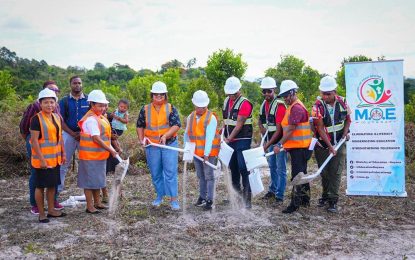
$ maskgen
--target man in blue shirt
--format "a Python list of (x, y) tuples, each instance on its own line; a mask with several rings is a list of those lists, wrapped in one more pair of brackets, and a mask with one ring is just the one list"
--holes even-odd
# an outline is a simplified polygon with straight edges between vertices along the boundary
[(62, 136), (66, 153), (66, 162), (63, 166), (62, 164), (60, 170), (61, 185), (58, 186), (58, 194), (64, 189), (64, 185), (65, 177), (74, 154), (76, 149), (79, 149), (80, 131), (78, 124), (78, 122), (86, 113), (89, 109), (89, 105), (87, 101), (87, 96), (82, 91), (82, 79), (78, 76), (74, 76), (70, 78), (70, 82), (71, 92), (66, 96), (60, 100), (59, 104), (60, 108), (60, 112), (63, 119), (62, 126), (63, 131)]

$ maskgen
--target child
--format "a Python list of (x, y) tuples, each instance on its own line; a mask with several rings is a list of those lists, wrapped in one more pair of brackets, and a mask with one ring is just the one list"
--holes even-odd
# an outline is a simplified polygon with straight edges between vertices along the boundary
[[(217, 127), (217, 118), (207, 107), (210, 101), (206, 92), (198, 89), (193, 95), (192, 102), (195, 108), (194, 112), (191, 113), (187, 119), (187, 122), (185, 134), (185, 141), (188, 141), (196, 143), (196, 147), (195, 154), (204, 158), (204, 161), (216, 164), (220, 145), (220, 136)], [(205, 163), (198, 160), (194, 160), (197, 175), (199, 179), (199, 197), (195, 205), (199, 207), (204, 207), (204, 210), (211, 210), (213, 205), (215, 184), (215, 178), (213, 169), (205, 164)]]
[(118, 107), (115, 112), (114, 111), (111, 115), (112, 121), (111, 125), (114, 130), (117, 134), (119, 136), (121, 136), (126, 129), (127, 131), (127, 125), (129, 121), (128, 116), (129, 101), (125, 99), (121, 99), (118, 103)]

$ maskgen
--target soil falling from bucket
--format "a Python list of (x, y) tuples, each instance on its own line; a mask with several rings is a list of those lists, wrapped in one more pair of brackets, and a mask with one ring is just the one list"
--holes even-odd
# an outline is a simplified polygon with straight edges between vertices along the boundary
[(186, 215), (187, 209), (187, 163), (185, 160), (184, 165), (184, 167), (182, 181), (182, 200), (183, 206), (182, 204), (183, 210), (183, 215)]
[(110, 215), (114, 215), (117, 209), (119, 200), (119, 197), (121, 193), (122, 182), (125, 176), (128, 169), (129, 164), (129, 160), (128, 159), (126, 160), (121, 162), (116, 166), (114, 174), (114, 179), (112, 183), (112, 187), (110, 192), (109, 205), (109, 213)]
[(232, 183), (231, 174), (226, 166), (225, 168), (224, 166), (224, 179), (226, 186), (228, 194), (228, 199), (230, 203), (231, 207), (233, 211), (238, 210), (244, 207), (242, 200), (240, 196), (233, 187)]

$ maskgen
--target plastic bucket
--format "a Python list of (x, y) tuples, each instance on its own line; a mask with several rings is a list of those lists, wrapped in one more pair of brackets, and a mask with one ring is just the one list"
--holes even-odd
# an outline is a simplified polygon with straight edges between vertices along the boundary
[(232, 155), (234, 151), (234, 149), (229, 146), (226, 142), (221, 142), (219, 154), (218, 156), (222, 163), (227, 167), (229, 166), (229, 163), (231, 159)]
[(254, 168), (249, 175), (249, 181), (252, 194), (253, 197), (256, 197), (255, 196), (265, 190), (264, 189), (264, 188), (261, 177), (261, 172), (258, 168)]
[(269, 165), (268, 164), (263, 147), (259, 147), (243, 151), (242, 152), (246, 165), (248, 171), (250, 171), (256, 168), (257, 168)]
[(192, 142), (186, 142), (184, 148), (185, 152), (183, 154), (183, 161), (192, 162), (193, 160), (194, 153), (196, 144)]

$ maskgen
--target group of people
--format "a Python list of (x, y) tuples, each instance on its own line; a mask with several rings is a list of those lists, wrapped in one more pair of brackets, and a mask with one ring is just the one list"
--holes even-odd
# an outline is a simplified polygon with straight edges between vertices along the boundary
[[(86, 213), (95, 214), (106, 208), (101, 199), (100, 189), (103, 189), (103, 199), (108, 196), (105, 190), (109, 156), (115, 158), (121, 150), (114, 140), (125, 131), (128, 120), (128, 101), (120, 100), (117, 111), (107, 116), (108, 102), (102, 90), (94, 90), (86, 96), (82, 91), (82, 80), (77, 76), (70, 78), (71, 92), (58, 103), (56, 94), (59, 90), (54, 81), (46, 82), (37, 102), (28, 107), (21, 122), (21, 132), (27, 143), (28, 153), (31, 158), (31, 176), (29, 181), (31, 210), (33, 214), (39, 214), (39, 221), (43, 223), (48, 222), (50, 217), (63, 217), (65, 213), (57, 211), (63, 208), (57, 200), (59, 193), (63, 190), (66, 173), (76, 148), (79, 152), (78, 186), (84, 190), (87, 202)], [(258, 122), (260, 132), (265, 137), (264, 150), (275, 152), (268, 160), (271, 175), (269, 189), (263, 199), (274, 199), (276, 203), (283, 203), (287, 180), (287, 158), (289, 153), (291, 160), (291, 179), (301, 172), (307, 173), (307, 163), (311, 156), (310, 144), (313, 137), (318, 139), (315, 149), (315, 156), (319, 167), (331, 152), (334, 156), (322, 174), (322, 182), (323, 192), (318, 205), (322, 207), (327, 206), (327, 211), (336, 212), (341, 176), (345, 161), (345, 146), (336, 151), (334, 147), (341, 138), (348, 138), (349, 127), (351, 122), (350, 111), (344, 98), (336, 94), (336, 81), (330, 75), (321, 79), (319, 88), (321, 93), (312, 108), (311, 118), (307, 109), (297, 96), (298, 86), (293, 80), (285, 80), (281, 82), (278, 95), (276, 81), (270, 77), (262, 78), (261, 87), (264, 100), (260, 108)], [(235, 77), (229, 77), (224, 86), (225, 98), (222, 111), (223, 127), (219, 127), (219, 117), (207, 107), (210, 101), (207, 93), (201, 89), (195, 92), (192, 99), (194, 110), (186, 119), (184, 142), (195, 142), (195, 154), (204, 160), (194, 160), (196, 171), (199, 181), (199, 195), (194, 206), (203, 207), (206, 211), (212, 209), (214, 202), (215, 177), (213, 169), (204, 162), (217, 163), (222, 133), (226, 143), (234, 149), (229, 165), (233, 187), (242, 198), (246, 208), (252, 208), (249, 175), (242, 152), (250, 148), (253, 135), (253, 105), (241, 92), (241, 81)], [(158, 208), (163, 202), (164, 197), (168, 197), (171, 210), (180, 210), (178, 198), (178, 151), (150, 144), (156, 143), (174, 148), (178, 147), (178, 132), (182, 126), (178, 109), (168, 102), (168, 91), (165, 83), (158, 81), (152, 85), (150, 94), (151, 102), (141, 108), (136, 124), (139, 143), (145, 149), (147, 164), (150, 171), (156, 195), (152, 205)], [(292, 213), (301, 207), (310, 205), (310, 184), (293, 186), (290, 203), (283, 213)], [(48, 214), (44, 211), (44, 188), (47, 188)], [(113, 119), (111, 124), (107, 118)]]
[[(120, 100), (117, 111), (107, 115), (108, 103), (104, 93), (100, 90), (94, 90), (86, 96), (82, 90), (82, 81), (79, 76), (75, 76), (70, 79), (71, 92), (58, 102), (59, 88), (54, 81), (47, 81), (40, 92), (37, 100), (27, 108), (20, 123), (20, 133), (26, 141), (27, 152), (31, 161), (31, 175), (29, 179), (30, 200), (32, 213), (39, 216), (39, 223), (49, 223), (49, 218), (58, 217), (63, 217), (67, 214), (61, 211), (63, 207), (58, 201), (59, 194), (63, 191), (66, 174), (76, 150), (79, 150), (79, 163), (77, 185), (84, 190), (87, 205), (86, 212), (92, 214), (100, 213), (99, 209), (107, 209), (101, 200), (100, 189), (103, 189), (103, 200), (108, 199), (105, 188), (106, 184), (107, 162), (110, 156), (115, 157), (121, 150), (117, 142), (117, 136), (122, 134), (128, 122), (128, 100)], [(47, 199), (47, 215), (44, 209), (44, 196), (45, 188)], [(108, 118), (112, 119), (112, 126), (109, 122)]]

